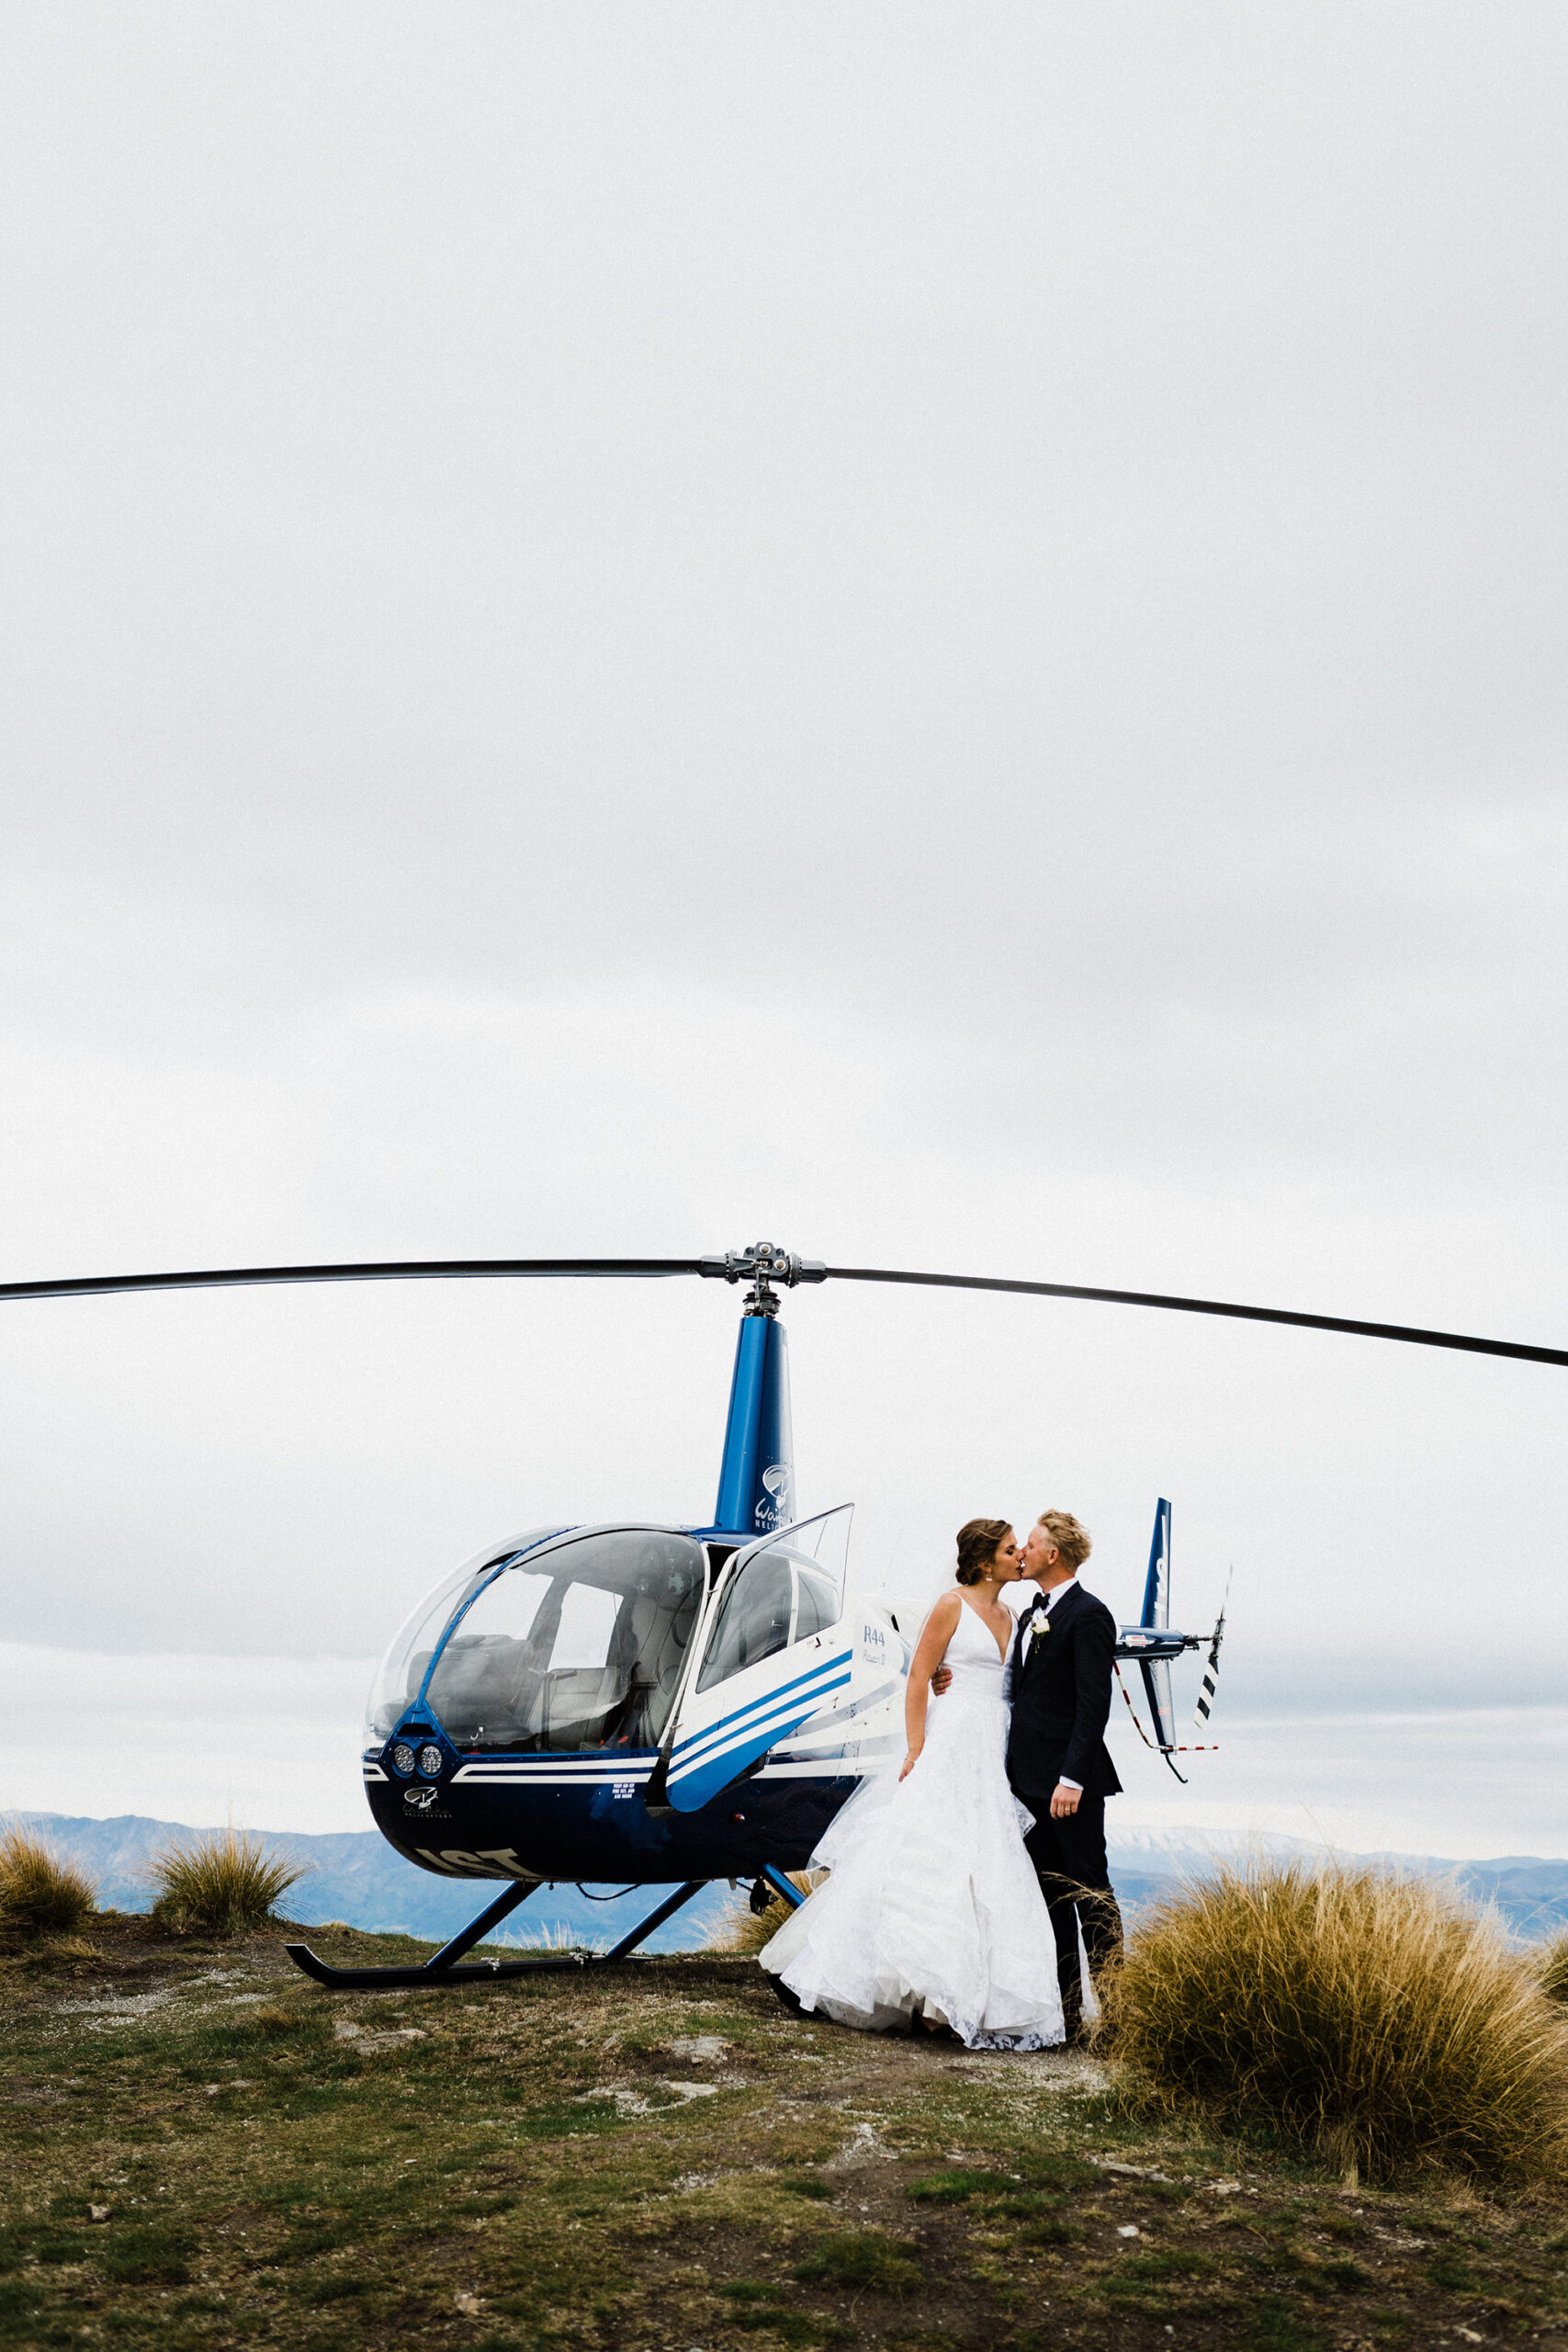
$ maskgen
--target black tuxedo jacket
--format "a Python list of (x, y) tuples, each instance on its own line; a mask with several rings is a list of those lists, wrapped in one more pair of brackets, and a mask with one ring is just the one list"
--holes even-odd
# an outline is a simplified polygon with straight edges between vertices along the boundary
[(1103, 1737), (1111, 1709), (1116, 1624), (1105, 1605), (1076, 1582), (1051, 1604), (1048, 1632), (1037, 1632), (1025, 1658), (1022, 1646), (1030, 1611), (1021, 1621), (1012, 1649), (1012, 1711), (1007, 1759), (1009, 1778), (1015, 1792), (1039, 1818), (1048, 1812), (1050, 1797), (1062, 1776), (1077, 1781), (1087, 1793), (1102, 1797), (1120, 1792), (1122, 1786)]

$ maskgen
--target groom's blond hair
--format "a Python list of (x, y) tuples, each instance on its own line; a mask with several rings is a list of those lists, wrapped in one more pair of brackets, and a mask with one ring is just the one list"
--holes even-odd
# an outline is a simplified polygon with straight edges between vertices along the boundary
[(1089, 1558), (1091, 1549), (1091, 1540), (1089, 1532), (1074, 1516), (1065, 1511), (1052, 1510), (1042, 1513), (1037, 1523), (1046, 1533), (1058, 1551), (1064, 1562), (1076, 1571)]

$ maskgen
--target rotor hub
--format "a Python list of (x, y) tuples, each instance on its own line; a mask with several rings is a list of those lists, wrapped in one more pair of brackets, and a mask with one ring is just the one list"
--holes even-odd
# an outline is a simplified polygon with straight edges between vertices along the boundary
[(819, 1283), (827, 1279), (825, 1263), (803, 1260), (767, 1242), (760, 1242), (737, 1252), (728, 1252), (721, 1258), (705, 1258), (698, 1262), (703, 1277), (723, 1279), (732, 1284), (746, 1279), (750, 1284), (743, 1303), (746, 1316), (775, 1317), (780, 1304), (776, 1288), (792, 1288), (802, 1283)]

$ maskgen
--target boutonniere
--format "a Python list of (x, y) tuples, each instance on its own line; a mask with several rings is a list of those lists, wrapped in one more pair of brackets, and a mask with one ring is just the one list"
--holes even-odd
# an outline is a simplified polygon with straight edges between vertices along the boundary
[(1048, 1634), (1050, 1629), (1050, 1613), (1043, 1602), (1034, 1605), (1030, 1613), (1030, 1622), (1032, 1632), (1036, 1634)]

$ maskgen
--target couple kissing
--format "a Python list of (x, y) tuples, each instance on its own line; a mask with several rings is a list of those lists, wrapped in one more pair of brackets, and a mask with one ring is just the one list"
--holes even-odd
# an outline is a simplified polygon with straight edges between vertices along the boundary
[(1071, 1513), (1044, 1511), (1021, 1548), (1010, 1522), (973, 1519), (959, 1532), (954, 1580), (927, 1615), (910, 1664), (906, 1700), (907, 1752), (900, 1768), (868, 1780), (829, 1826), (812, 1859), (831, 1874), (769, 1943), (761, 1960), (801, 2005), (863, 2030), (948, 2030), (969, 2048), (1041, 2049), (1085, 2038), (1079, 1935), (1092, 1980), (1116, 1962), (1122, 1930), (1105, 1858), (1104, 1802), (1122, 1788), (1103, 1737), (1110, 1712), (1116, 1627), (1110, 1611), (1078, 1579), (1091, 1540)]

